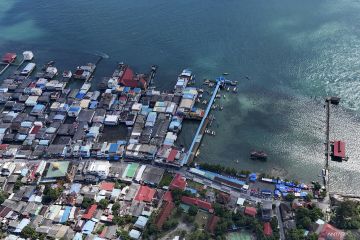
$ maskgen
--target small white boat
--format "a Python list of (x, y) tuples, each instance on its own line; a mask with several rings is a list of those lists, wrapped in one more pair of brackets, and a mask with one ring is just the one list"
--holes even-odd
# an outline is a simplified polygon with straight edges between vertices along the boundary
[(65, 78), (71, 78), (72, 76), (72, 72), (70, 71), (64, 71), (62, 75), (64, 79)]
[(24, 51), (23, 53), (23, 57), (24, 61), (31, 61), (34, 57), (34, 55), (32, 51)]

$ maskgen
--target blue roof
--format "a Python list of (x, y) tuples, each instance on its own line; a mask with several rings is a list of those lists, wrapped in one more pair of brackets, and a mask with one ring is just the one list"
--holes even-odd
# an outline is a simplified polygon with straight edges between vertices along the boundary
[(77, 99), (83, 99), (85, 95), (85, 93), (82, 93), (81, 92), (77, 93), (78, 94), (74, 97)]
[(83, 238), (82, 239), (82, 234), (78, 232), (79, 233), (76, 233), (73, 239), (74, 240), (82, 240)]
[(82, 108), (79, 106), (73, 106), (69, 108), (69, 112), (76, 112), (80, 110)]
[(135, 88), (132, 90), (136, 93), (140, 93), (141, 92), (141, 88)]
[(118, 139), (117, 144), (122, 145), (126, 145), (127, 143), (127, 141), (123, 140), (119, 140)]
[(212, 180), (216, 177), (235, 183), (239, 185), (246, 185), (246, 182), (240, 180), (236, 178), (232, 177), (225, 176), (217, 173), (212, 172), (205, 170), (201, 170), (205, 173), (204, 177), (205, 177)]
[(74, 183), (71, 185), (70, 192), (71, 193), (76, 193), (76, 194), (80, 192), (80, 189), (82, 185), (78, 183)]
[(93, 109), (97, 107), (98, 103), (98, 101), (91, 101), (89, 108), (89, 109)]
[(118, 144), (114, 143), (112, 143), (110, 144), (109, 153), (116, 153), (116, 152), (118, 148)]
[(68, 206), (66, 206), (63, 214), (61, 218), (60, 223), (64, 223), (68, 220), (72, 207)]
[(192, 94), (184, 94), (182, 97), (182, 98), (187, 99), (193, 99), (194, 97), (194, 95)]
[(91, 220), (90, 220), (86, 222), (82, 228), (82, 233), (87, 234), (92, 234), (90, 233), (94, 230), (95, 224), (95, 222)]
[(41, 104), (37, 104), (32, 108), (35, 110), (40, 110), (45, 108), (45, 105)]
[(29, 169), (25, 168), (21, 170), (21, 176), (26, 176), (29, 171)]
[(19, 233), (23, 230), (23, 228), (29, 224), (30, 222), (30, 220), (25, 218), (24, 219), (23, 218), (17, 226), (14, 232)]

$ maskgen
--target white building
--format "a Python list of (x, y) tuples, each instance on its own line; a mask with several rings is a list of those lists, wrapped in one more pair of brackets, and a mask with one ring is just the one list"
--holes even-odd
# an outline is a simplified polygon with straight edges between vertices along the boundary
[(108, 178), (107, 177), (109, 173), (111, 164), (107, 161), (94, 161), (90, 163), (87, 170), (88, 172), (89, 173), (98, 176), (102, 179)]

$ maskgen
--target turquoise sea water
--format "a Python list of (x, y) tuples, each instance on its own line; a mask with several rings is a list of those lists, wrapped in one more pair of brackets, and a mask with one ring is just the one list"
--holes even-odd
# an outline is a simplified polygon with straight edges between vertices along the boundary
[[(1, 0), (0, 5), (0, 53), (14, 51), (20, 54), (24, 50), (33, 50), (39, 64), (52, 60), (56, 60), (56, 66), (61, 69), (72, 69), (81, 64), (96, 60), (97, 53), (105, 53), (110, 56), (99, 64), (95, 78), (111, 75), (117, 61), (124, 61), (133, 66), (135, 70), (145, 72), (153, 63), (160, 66), (155, 85), (162, 89), (171, 89), (179, 72), (186, 67), (192, 68), (198, 79), (213, 78), (224, 72), (230, 72), (229, 77), (239, 81), (239, 94), (227, 94), (227, 99), (220, 100), (225, 110), (214, 113), (217, 119), (213, 126), (217, 137), (208, 136), (204, 139), (199, 160), (229, 165), (237, 168), (276, 173), (302, 180), (317, 179), (323, 165), (323, 151), (325, 116), (322, 98), (327, 95), (337, 95), (343, 98), (340, 106), (333, 110), (331, 138), (345, 139), (350, 160), (346, 164), (331, 163), (332, 189), (347, 192), (360, 192), (359, 179), (360, 120), (359, 116), (360, 91), (360, 2), (351, 0), (320, 0), (316, 1), (274, 0), (245, 1), (241, 0), (215, 1), (211, 0), (205, 1), (186, 0), (180, 1), (150, 0), (127, 1), (119, 0), (97, 1), (82, 0), (72, 1), (27, 1)], [(266, 163), (247, 160), (251, 149), (261, 149), (269, 153), (269, 159)], [(179, 140), (188, 145), (196, 125), (189, 123)]]

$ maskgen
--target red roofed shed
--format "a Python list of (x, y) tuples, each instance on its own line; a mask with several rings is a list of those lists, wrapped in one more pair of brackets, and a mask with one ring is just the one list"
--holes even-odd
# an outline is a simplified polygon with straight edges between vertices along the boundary
[(7, 150), (9, 146), (9, 144), (0, 144), (0, 150)]
[(178, 150), (174, 149), (172, 149), (169, 154), (166, 160), (168, 162), (172, 162), (174, 161), (177, 154), (178, 154)]
[(269, 222), (265, 222), (263, 226), (263, 231), (266, 237), (267, 236), (271, 236), (272, 234), (272, 230), (271, 226)]
[(214, 234), (215, 229), (219, 220), (219, 217), (218, 217), (214, 215), (212, 215), (207, 224), (207, 229), (210, 233)]
[(327, 223), (325, 223), (319, 234), (318, 240), (329, 240), (327, 239), (336, 240), (343, 240), (345, 237), (345, 233), (342, 231)]
[(151, 202), (154, 197), (156, 191), (153, 189), (147, 186), (141, 186), (135, 198), (135, 200), (139, 201), (150, 202)]
[(156, 222), (155, 221), (156, 226), (160, 229), (163, 225), (166, 220), (167, 220), (175, 206), (176, 205), (172, 202), (165, 202), (163, 205), (161, 210), (157, 217)]
[(186, 182), (186, 178), (181, 175), (182, 174), (177, 173), (174, 178), (170, 184), (169, 189), (179, 189), (183, 190), (185, 189), (187, 184)]
[(100, 184), (100, 188), (101, 190), (112, 191), (114, 189), (115, 185), (115, 183), (111, 182), (101, 182)]
[(345, 142), (341, 141), (335, 141), (333, 146), (334, 148), (333, 153), (334, 157), (341, 158), (345, 158)]
[(163, 201), (170, 202), (174, 201), (173, 200), (172, 193), (169, 191), (168, 191), (164, 194), (163, 199)]
[(97, 208), (97, 206), (98, 205), (94, 204), (90, 206), (82, 216), (83, 219), (87, 219), (88, 220), (92, 218)]
[(205, 210), (209, 210), (207, 211), (211, 212), (213, 211), (212, 204), (208, 202), (201, 200), (197, 198), (194, 198), (186, 196), (182, 196), (181, 201), (186, 204), (191, 205), (193, 205)]
[(257, 212), (256, 208), (252, 207), (245, 207), (244, 213), (247, 215), (254, 217), (256, 216)]

